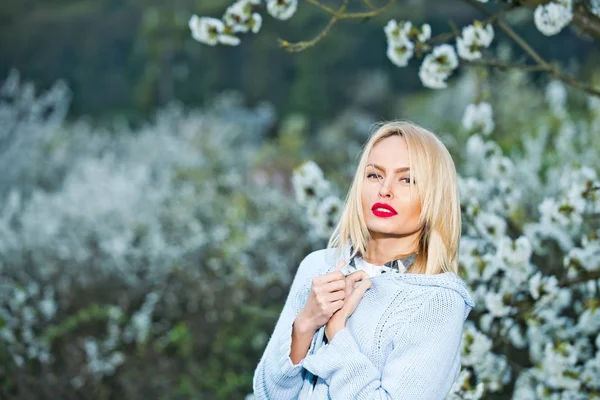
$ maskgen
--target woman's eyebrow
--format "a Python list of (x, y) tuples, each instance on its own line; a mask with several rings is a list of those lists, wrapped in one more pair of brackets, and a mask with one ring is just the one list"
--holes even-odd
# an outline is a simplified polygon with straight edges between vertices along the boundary
[[(400, 167), (394, 170), (396, 171), (393, 172), (403, 172), (408, 171), (411, 169), (408, 167)], [(386, 169), (376, 164), (371, 163), (372, 164), (368, 164), (371, 165), (375, 168), (382, 171), (386, 171), (384, 170)]]

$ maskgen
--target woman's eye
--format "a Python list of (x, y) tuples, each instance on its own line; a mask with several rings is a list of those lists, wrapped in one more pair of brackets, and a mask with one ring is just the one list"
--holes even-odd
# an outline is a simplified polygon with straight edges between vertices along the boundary
[(373, 173), (371, 173), (366, 176), (369, 178), (375, 178), (379, 179), (380, 177), (380, 175)]

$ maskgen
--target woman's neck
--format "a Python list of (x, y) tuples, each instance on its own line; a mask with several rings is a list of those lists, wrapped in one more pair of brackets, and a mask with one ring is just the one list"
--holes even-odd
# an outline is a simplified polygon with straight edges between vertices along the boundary
[(418, 243), (412, 238), (407, 237), (399, 238), (393, 238), (388, 237), (384, 238), (373, 238), (371, 239), (367, 248), (367, 254), (362, 258), (366, 261), (372, 264), (379, 265), (383, 265), (389, 261), (405, 257), (418, 251)]

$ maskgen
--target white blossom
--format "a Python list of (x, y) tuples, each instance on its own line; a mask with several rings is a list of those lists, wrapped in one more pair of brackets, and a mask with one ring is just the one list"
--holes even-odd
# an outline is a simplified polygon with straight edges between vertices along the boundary
[[(545, 380), (545, 384), (552, 388), (577, 389), (580, 384), (578, 379), (572, 376), (578, 369), (575, 365), (577, 361), (578, 356), (576, 348), (570, 343), (566, 342), (562, 342), (556, 346), (552, 343), (546, 343), (544, 349), (544, 357), (542, 363), (543, 367), (540, 372), (540, 376)], [(570, 374), (565, 374), (568, 370)]]
[(480, 212), (475, 219), (475, 227), (478, 233), (482, 237), (487, 239), (492, 243), (497, 241), (504, 237), (506, 230), (506, 220), (498, 215), (486, 212)]
[(460, 57), (467, 60), (475, 60), (482, 57), (481, 48), (488, 48), (494, 38), (494, 33), (492, 25), (488, 24), (484, 27), (481, 23), (477, 23), (467, 26), (463, 28), (461, 36), (457, 37), (457, 50)]
[(534, 370), (526, 369), (519, 374), (516, 380), (515, 384), (515, 388), (513, 394), (513, 398), (518, 399), (536, 399), (537, 397), (535, 392), (536, 382)]
[(481, 399), (483, 395), (485, 390), (485, 386), (483, 382), (479, 382), (475, 387), (470, 387), (469, 381), (472, 375), (471, 371), (467, 369), (462, 369), (450, 390), (445, 400), (477, 400)]
[[(492, 141), (488, 141), (484, 140), (481, 136), (477, 134), (473, 134), (467, 139), (466, 148), (469, 158), (475, 160), (479, 162), (487, 163), (490, 158), (502, 156), (502, 152), (498, 145)], [(469, 171), (474, 174), (476, 171)]]
[(384, 28), (388, 43), (387, 52), (387, 56), (397, 67), (403, 67), (407, 65), (409, 60), (413, 57), (414, 44), (409, 38), (409, 34), (413, 24), (410, 21), (401, 23), (400, 25), (394, 20), (390, 20)]
[(600, 307), (589, 307), (584, 310), (579, 316), (577, 324), (577, 328), (585, 335), (589, 335), (600, 331)]
[(513, 313), (514, 308), (509, 306), (505, 304), (504, 299), (503, 293), (498, 293), (488, 292), (485, 298), (485, 303), (487, 308), (492, 316), (497, 317), (504, 317), (508, 315)]
[(315, 207), (315, 215), (311, 220), (313, 227), (318, 235), (323, 238), (328, 238), (331, 234), (334, 228), (341, 216), (343, 205), (340, 199), (335, 196), (329, 195), (319, 202)]
[[(569, 168), (564, 172), (565, 178), (568, 182), (562, 182), (561, 188), (564, 192), (566, 204), (572, 208), (576, 216), (586, 211), (591, 213), (596, 212), (600, 212), (600, 196), (597, 191), (591, 190), (594, 187), (600, 187), (600, 181), (595, 170), (586, 166), (582, 166), (577, 168)], [(581, 220), (571, 217), (572, 222), (577, 222)]]
[(591, 240), (584, 236), (583, 238), (581, 247), (573, 247), (564, 258), (563, 264), (567, 267), (573, 264), (580, 266), (584, 269), (590, 271), (594, 271), (600, 269), (600, 239)]
[(447, 87), (446, 81), (447, 79), (458, 65), (458, 60), (453, 47), (447, 44), (442, 44), (434, 48), (432, 52), (425, 57), (421, 65), (419, 72), (419, 76), (424, 86), (434, 89), (438, 89)]
[(293, 16), (297, 9), (298, 1), (296, 0), (266, 0), (267, 6), (267, 10), (272, 17), (282, 20), (287, 20)]
[(590, 10), (592, 13), (598, 17), (600, 17), (600, 0), (589, 0), (589, 4)]
[(521, 236), (514, 240), (507, 238), (503, 238), (500, 242), (498, 248), (499, 257), (501, 257), (513, 266), (527, 267), (532, 254), (532, 247), (529, 239), (525, 236)]
[(591, 358), (585, 362), (580, 378), (583, 383), (589, 388), (597, 391), (600, 390), (600, 350), (597, 350), (595, 356), (596, 357)]
[(548, 102), (553, 113), (558, 116), (565, 116), (565, 107), (567, 99), (567, 93), (565, 85), (560, 81), (556, 80), (552, 80), (546, 87), (545, 94), (546, 99)]
[(482, 102), (475, 104), (468, 104), (462, 118), (462, 125), (467, 131), (474, 132), (480, 132), (485, 135), (489, 135), (494, 129), (493, 113), (492, 106), (486, 102)]
[(388, 42), (392, 42), (395, 43), (404, 41), (404, 38), (408, 38), (409, 35), (412, 28), (412, 23), (409, 21), (403, 21), (399, 24), (396, 20), (392, 19), (385, 25), (384, 29)]
[(549, 276), (543, 277), (541, 271), (539, 271), (530, 278), (529, 287), (529, 291), (532, 298), (536, 300), (545, 295), (554, 295), (558, 290), (558, 282), (555, 276)]
[(233, 4), (228, 7), (223, 17), (223, 22), (233, 30), (233, 32), (241, 32), (246, 33), (249, 29), (248, 22), (251, 17), (251, 4), (246, 0), (239, 0)]
[(236, 46), (240, 44), (240, 40), (238, 37), (231, 35), (225, 34), (223, 34), (219, 36), (219, 42), (223, 44), (232, 46)]
[(495, 354), (490, 351), (482, 355), (479, 361), (474, 366), (475, 371), (478, 379), (485, 384), (486, 389), (490, 392), (499, 392), (504, 386), (510, 382), (512, 374), (506, 358), (504, 355)]
[(190, 19), (188, 24), (194, 39), (202, 43), (213, 46), (219, 43), (230, 45), (237, 45), (240, 43), (239, 38), (225, 33), (225, 25), (221, 20), (208, 17), (198, 17), (197, 15), (193, 15)]
[(18, 355), (13, 355), (13, 360), (18, 367), (21, 367), (24, 363), (24, 358), (22, 356)]
[(87, 367), (88, 371), (94, 378), (99, 379), (107, 375), (109, 376), (114, 374), (118, 366), (120, 366), (125, 360), (124, 355), (120, 352), (104, 352), (102, 348), (98, 345), (97, 341), (92, 338), (87, 338), (84, 342), (84, 348), (87, 358)]
[(413, 50), (414, 46), (412, 42), (406, 37), (403, 42), (388, 42), (387, 52), (387, 56), (390, 61), (399, 67), (403, 67), (407, 65), (409, 60), (413, 57)]
[(251, 23), (250, 23), (252, 28), (251, 29), (252, 33), (257, 33), (260, 29), (262, 26), (262, 17), (261, 15), (257, 13), (253, 13)]
[[(459, 254), (460, 269), (466, 272), (468, 279), (473, 281), (481, 277), (480, 263), (482, 262), (481, 255), (478, 248), (479, 246), (479, 240), (464, 235), (461, 239), (459, 248), (460, 256)], [(461, 191), (461, 198), (463, 195), (463, 191)]]
[(49, 320), (55, 315), (57, 308), (56, 302), (52, 299), (48, 299), (41, 300), (39, 307), (41, 313), (42, 313), (46, 320)]
[(431, 28), (429, 24), (423, 24), (419, 33), (417, 37), (418, 41), (423, 43), (430, 39), (431, 37)]
[(496, 255), (496, 254), (488, 253), (484, 254), (482, 258), (484, 262), (483, 270), (481, 276), (482, 280), (486, 281), (490, 281), (493, 277), (497, 275), (498, 272), (502, 270), (506, 270), (506, 266), (502, 259)]
[(510, 341), (516, 348), (521, 349), (525, 348), (527, 345), (527, 339), (521, 330), (518, 324), (513, 324), (508, 331), (508, 336)]
[(538, 6), (534, 12), (534, 21), (536, 26), (540, 32), (547, 36), (551, 36), (557, 34), (566, 26), (570, 23), (573, 17), (572, 8), (572, 0), (556, 0), (547, 4)]
[(492, 346), (492, 340), (476, 329), (473, 323), (469, 322), (464, 325), (465, 326), (463, 333), (461, 344), (461, 359), (462, 365), (469, 366), (473, 366), (482, 359), (484, 355), (490, 351)]
[(308, 203), (317, 201), (325, 196), (329, 189), (329, 184), (323, 177), (323, 173), (317, 164), (312, 161), (308, 161), (296, 169), (292, 177), (292, 182), (296, 200), (302, 205), (307, 205)]
[[(538, 223), (525, 225), (525, 234), (538, 246), (541, 238), (552, 238), (558, 243), (560, 247), (566, 251), (573, 247), (573, 243), (572, 232), (577, 231), (583, 222), (583, 217), (581, 211), (586, 206), (586, 201), (581, 197), (583, 192), (578, 190), (578, 181), (580, 176), (576, 173), (562, 172), (558, 176), (562, 179), (569, 182), (570, 187), (564, 189), (567, 194), (564, 198), (549, 197), (545, 198), (538, 207), (540, 214), (540, 218)], [(567, 184), (564, 182), (559, 182), (558, 185)]]
[(131, 324), (125, 328), (124, 335), (128, 341), (135, 340), (136, 343), (145, 343), (149, 336), (152, 326), (152, 314), (160, 296), (156, 292), (152, 292), (147, 294), (146, 298), (140, 309), (134, 313), (131, 319)]

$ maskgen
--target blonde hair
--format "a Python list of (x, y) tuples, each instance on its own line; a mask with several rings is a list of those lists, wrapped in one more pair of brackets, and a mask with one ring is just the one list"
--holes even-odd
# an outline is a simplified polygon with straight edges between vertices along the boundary
[(435, 274), (450, 271), (458, 274), (458, 255), (461, 232), (461, 213), (455, 165), (447, 149), (434, 133), (414, 123), (407, 121), (394, 121), (377, 124), (365, 145), (350, 189), (346, 198), (342, 215), (329, 240), (328, 248), (336, 247), (340, 253), (349, 241), (355, 249), (351, 255), (366, 254), (370, 236), (362, 210), (361, 192), (368, 158), (373, 147), (380, 141), (391, 136), (400, 136), (407, 142), (411, 180), (417, 183), (421, 201), (421, 211), (418, 225), (422, 227), (418, 248), (418, 254), (410, 270), (411, 273)]

